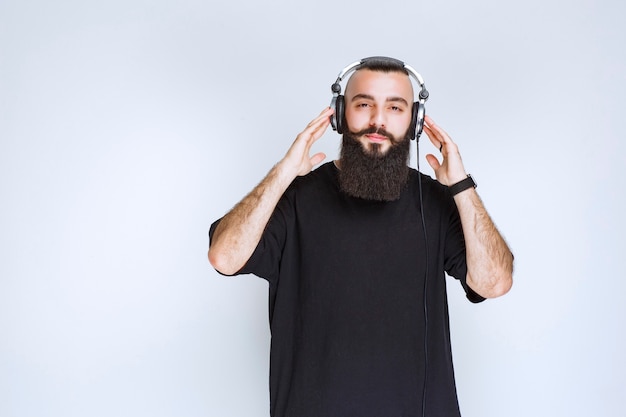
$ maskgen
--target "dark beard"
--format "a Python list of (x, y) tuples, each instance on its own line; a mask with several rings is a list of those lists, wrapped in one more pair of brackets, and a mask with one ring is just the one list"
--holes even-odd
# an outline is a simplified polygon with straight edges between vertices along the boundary
[[(410, 140), (407, 135), (402, 139), (398, 139), (381, 129), (371, 128), (360, 132), (352, 133), (344, 133), (340, 157), (339, 183), (342, 191), (351, 196), (369, 200), (382, 201), (393, 201), (399, 198), (408, 181), (409, 167)], [(355, 139), (362, 135), (376, 132), (386, 136), (391, 139), (392, 145), (385, 154), (381, 153), (379, 144), (370, 144), (371, 149), (366, 149)]]

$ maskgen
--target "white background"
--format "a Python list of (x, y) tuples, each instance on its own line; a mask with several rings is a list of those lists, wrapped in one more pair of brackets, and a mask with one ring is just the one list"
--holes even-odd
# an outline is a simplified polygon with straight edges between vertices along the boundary
[[(268, 416), (268, 342), (267, 283), (250, 275), (231, 279), (219, 276), (206, 261), (208, 227), (249, 191), (285, 152), (295, 135), (330, 102), (330, 86), (343, 66), (369, 55), (388, 55), (404, 60), (422, 73), (431, 94), (426, 111), (453, 136), (489, 210), (516, 255), (515, 285), (507, 296), (475, 306), (466, 301), (458, 285), (449, 285), (452, 336), (460, 404), (465, 417), (538, 416), (623, 416), (626, 393), (624, 235), (626, 69), (624, 3), (618, 0), (442, 1), (265, 1), (156, 1), (0, 0), (0, 416)], [(333, 158), (337, 155), (339, 136), (329, 131), (315, 146)], [(422, 154), (435, 150), (423, 137), (421, 166), (431, 174)]]

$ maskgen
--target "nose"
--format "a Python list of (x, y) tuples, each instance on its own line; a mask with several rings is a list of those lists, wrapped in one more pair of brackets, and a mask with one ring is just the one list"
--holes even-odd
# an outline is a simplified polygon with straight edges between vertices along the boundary
[(384, 111), (384, 107), (376, 106), (372, 108), (372, 109), (370, 117), (370, 126), (383, 127), (385, 127), (386, 123), (386, 119)]

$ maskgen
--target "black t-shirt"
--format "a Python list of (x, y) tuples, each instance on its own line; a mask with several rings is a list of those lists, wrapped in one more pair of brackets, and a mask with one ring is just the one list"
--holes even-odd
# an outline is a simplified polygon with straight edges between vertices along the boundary
[[(270, 405), (272, 417), (421, 417), (425, 380), (426, 416), (448, 417), (459, 416), (450, 345), (445, 272), (460, 280), (470, 301), (477, 302), (484, 300), (466, 285), (465, 247), (458, 211), (446, 187), (412, 169), (409, 182), (398, 201), (374, 202), (347, 196), (339, 190), (336, 166), (328, 162), (305, 176), (296, 179), (281, 198), (254, 253), (238, 274), (252, 273), (269, 281), (269, 311), (271, 335), (270, 374)], [(423, 229), (418, 181), (420, 177), (422, 185), (425, 233)], [(217, 222), (211, 226), (211, 236)]]

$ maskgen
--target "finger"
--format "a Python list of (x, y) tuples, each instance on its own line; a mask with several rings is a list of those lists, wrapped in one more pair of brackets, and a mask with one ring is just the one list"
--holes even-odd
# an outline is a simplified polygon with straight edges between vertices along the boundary
[(438, 148), (438, 143), (444, 143), (445, 139), (441, 131), (436, 128), (438, 127), (434, 124), (428, 124), (424, 126), (424, 128), (433, 142), (433, 144), (437, 146)]
[(431, 154), (427, 154), (426, 157), (426, 159), (429, 164), (434, 171), (437, 172), (437, 171), (441, 166), (440, 162), (439, 161), (435, 156)]
[(322, 136), (330, 124), (330, 121), (328, 115), (332, 114), (332, 110), (327, 108), (315, 119), (309, 123), (305, 129), (297, 136), (296, 140), (297, 142), (301, 141), (307, 143), (307, 147), (310, 148), (311, 145)]
[(432, 144), (438, 149), (442, 150), (444, 143), (444, 142), (437, 133), (430, 128), (430, 127), (425, 125), (424, 130)]
[(311, 137), (310, 141), (313, 142), (319, 139), (325, 132), (330, 124), (330, 120), (327, 118), (325, 118), (320, 121), (319, 121), (308, 129)]
[(332, 115), (334, 111), (331, 107), (327, 107), (313, 120), (307, 125), (307, 127), (311, 127), (315, 125), (317, 125), (325, 120), (326, 120)]
[(310, 122), (302, 133), (310, 136), (311, 139), (316, 140), (320, 138), (330, 124), (330, 120), (329, 116), (332, 114), (332, 110), (327, 109), (320, 114), (317, 118)]
[(320, 152), (314, 155), (310, 158), (311, 165), (315, 166), (316, 165), (323, 161), (326, 157), (326, 154)]
[(429, 123), (423, 127), (429, 132), (433, 134), (433, 136), (428, 135), (432, 142), (435, 137), (437, 142), (432, 143), (438, 148), (439, 148), (442, 153), (446, 155), (450, 153), (458, 152), (458, 147), (445, 130), (436, 124), (432, 118), (426, 117)]
[(440, 141), (445, 143), (452, 140), (448, 134), (445, 130), (435, 123), (435, 121), (429, 116), (425, 116), (425, 120), (427, 124), (425, 127), (428, 127), (431, 131), (435, 133), (437, 137)]
[(425, 124), (432, 129), (435, 130), (436, 126), (437, 128), (438, 126), (434, 120), (433, 118), (428, 115), (425, 115)]

